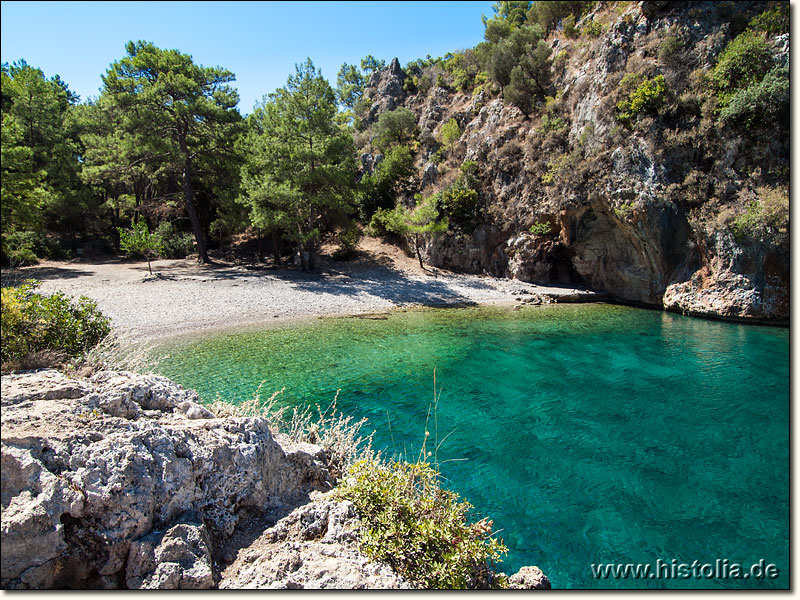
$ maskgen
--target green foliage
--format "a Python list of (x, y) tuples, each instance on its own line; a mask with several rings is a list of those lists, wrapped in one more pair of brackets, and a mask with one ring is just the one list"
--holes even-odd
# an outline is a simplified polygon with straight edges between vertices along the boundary
[(501, 540), (493, 537), (492, 522), (484, 519), (474, 523), (468, 522), (472, 506), (453, 492), (440, 488), (439, 473), (427, 463), (391, 462), (385, 465), (373, 459), (354, 464), (337, 491), (338, 497), (352, 501), (362, 522), (360, 545), (367, 556), (386, 563), (416, 587), (436, 589), (450, 589), (508, 587), (505, 578), (496, 578), (491, 570), (507, 551)]
[(716, 91), (720, 107), (724, 108), (730, 101), (737, 90), (746, 88), (760, 81), (772, 66), (772, 52), (763, 34), (750, 31), (745, 31), (729, 42), (719, 57), (716, 65), (711, 74), (711, 82)]
[(405, 228), (402, 219), (402, 211), (386, 208), (379, 208), (374, 213), (367, 228), (367, 234), (373, 236), (381, 237), (389, 235), (398, 235), (405, 232)]
[(544, 98), (551, 83), (552, 71), (551, 47), (544, 39), (544, 30), (538, 25), (516, 27), (505, 37), (492, 46), (487, 60), (486, 70), (491, 78), (503, 88), (504, 97), (527, 114), (529, 114), (537, 98)]
[(568, 37), (567, 24), (571, 21), (574, 28), (575, 22), (592, 9), (596, 2), (590, 1), (539, 0), (531, 3), (531, 7), (527, 15), (527, 24), (538, 24), (546, 33), (555, 30), (560, 23)]
[(547, 185), (554, 184), (566, 174), (575, 169), (579, 160), (579, 155), (575, 152), (571, 153), (564, 153), (556, 157), (548, 163), (548, 167), (547, 171), (541, 178), (543, 183)]
[(349, 226), (339, 231), (336, 237), (339, 247), (334, 253), (333, 257), (338, 260), (342, 260), (354, 257), (357, 253), (357, 246), (363, 235), (361, 230), (356, 223), (351, 223)]
[(413, 111), (405, 107), (401, 107), (394, 110), (381, 113), (374, 127), (374, 132), (375, 138), (374, 142), (376, 147), (385, 152), (393, 145), (401, 144), (405, 144), (413, 138), (416, 129), (417, 119)]
[(41, 70), (28, 65), (23, 59), (12, 64), (3, 64), (2, 69), (2, 214), (2, 233), (20, 229), (38, 229), (48, 225), (73, 234), (83, 229), (95, 218), (94, 207), (90, 193), (79, 177), (80, 164), (78, 159), (80, 149), (70, 115), (78, 101), (77, 97), (57, 75), (48, 79)]
[(155, 233), (150, 233), (146, 224), (143, 220), (141, 220), (128, 229), (118, 228), (120, 239), (120, 248), (127, 253), (144, 256), (148, 263), (148, 270), (152, 275), (152, 270), (149, 262), (164, 251), (161, 237)]
[[(665, 79), (663, 75), (659, 75), (651, 79), (644, 79), (628, 96), (628, 98), (617, 103), (617, 118), (620, 122), (628, 124), (634, 119), (640, 115), (646, 113), (655, 113), (664, 102), (666, 98), (667, 89)], [(621, 82), (621, 87), (625, 87), (627, 75)]]
[(667, 36), (660, 42), (658, 53), (658, 59), (663, 63), (669, 65), (675, 65), (680, 62), (684, 45), (681, 39), (675, 36)]
[(185, 209), (189, 215), (201, 260), (208, 262), (204, 230), (198, 205), (201, 198), (197, 193), (198, 178), (195, 172), (198, 166), (217, 167), (225, 163), (225, 156), (233, 152), (234, 142), (241, 129), (242, 119), (237, 109), (238, 93), (228, 84), (236, 78), (232, 72), (218, 67), (209, 68), (194, 64), (192, 57), (175, 50), (163, 50), (148, 42), (140, 41), (126, 44), (127, 56), (112, 64), (103, 78), (103, 95), (108, 97), (109, 109), (119, 114), (119, 128), (144, 146), (140, 149), (157, 158), (158, 165), (167, 166), (175, 173), (179, 173)]
[(567, 129), (567, 123), (559, 114), (559, 101), (562, 95), (560, 90), (555, 97), (549, 96), (545, 98), (545, 104), (541, 124), (541, 132), (545, 134), (551, 131), (561, 131)]
[(341, 67), (337, 76), (337, 86), (336, 93), (339, 103), (351, 109), (353, 109), (362, 95), (366, 79), (356, 66), (344, 63)]
[(456, 53), (442, 63), (443, 67), (453, 78), (455, 87), (461, 91), (466, 93), (474, 89), (475, 85), (479, 84), (478, 77), (482, 72), (481, 62), (479, 57), (479, 53), (470, 49), (460, 53)]
[(420, 267), (424, 269), (421, 253), (421, 247), (424, 240), (436, 237), (447, 231), (448, 227), (448, 221), (446, 217), (440, 214), (438, 196), (430, 196), (423, 199), (419, 194), (416, 196), (417, 202), (415, 207), (409, 208), (399, 205), (391, 212), (395, 214), (382, 213), (378, 220), (373, 219), (376, 230), (381, 225), (388, 233), (400, 236), (410, 236), (413, 240)]
[(1, 292), (2, 310), (0, 314), (2, 335), (1, 351), (4, 370), (7, 364), (24, 361), (29, 355), (48, 351), (64, 357), (76, 357), (101, 341), (110, 331), (110, 320), (97, 310), (95, 302), (83, 296), (76, 302), (59, 292), (49, 297), (35, 292), (38, 283), (29, 281), (21, 286), (3, 288)]
[(14, 231), (3, 237), (3, 252), (8, 264), (12, 266), (24, 266), (38, 263), (39, 259), (45, 258), (56, 259), (64, 258), (66, 254), (61, 246), (57, 241), (48, 239), (41, 232), (29, 231)]
[(789, 67), (776, 67), (766, 74), (762, 80), (736, 92), (720, 113), (720, 120), (724, 123), (742, 123), (747, 128), (767, 125), (775, 120), (781, 120), (788, 124), (788, 118), (790, 95)]
[(531, 234), (538, 235), (549, 235), (551, 230), (551, 226), (549, 222), (537, 222), (531, 226), (529, 230)]
[(337, 123), (337, 109), (334, 91), (309, 58), (303, 65), (296, 65), (296, 73), (288, 78), (287, 85), (265, 98), (248, 118), (249, 132), (243, 143), (246, 150), (246, 160), (242, 170), (242, 191), (239, 202), (249, 207), (253, 225), (275, 232), (280, 232), (295, 243), (301, 253), (303, 270), (314, 270), (314, 254), (322, 228), (331, 223), (347, 224), (352, 213), (356, 178), (355, 151), (351, 134)]
[(604, 29), (603, 25), (599, 22), (591, 19), (582, 27), (581, 32), (584, 35), (591, 37), (599, 37), (603, 33)]
[(158, 249), (159, 255), (165, 258), (175, 259), (184, 258), (195, 251), (194, 240), (192, 234), (177, 232), (171, 223), (167, 221), (161, 222), (153, 233)]
[(460, 138), (462, 133), (457, 121), (453, 118), (442, 125), (439, 135), (441, 142), (445, 148), (449, 150), (456, 141)]
[(443, 209), (452, 224), (462, 226), (471, 224), (475, 217), (478, 199), (477, 191), (462, 184), (456, 184), (442, 191), (440, 195), (440, 201)]
[(790, 20), (789, 1), (780, 1), (776, 2), (769, 2), (772, 6), (751, 20), (748, 27), (755, 31), (762, 31), (772, 35), (783, 34), (789, 32)]
[(355, 202), (362, 222), (367, 222), (378, 208), (394, 208), (396, 198), (402, 185), (414, 172), (413, 157), (409, 146), (393, 146), (388, 150), (383, 159), (376, 168), (372, 176), (364, 176), (357, 189)]
[(574, 15), (570, 14), (562, 20), (562, 25), (564, 34), (569, 38), (574, 38), (579, 35), (579, 31), (575, 26), (576, 20)]
[(757, 190), (759, 198), (751, 202), (745, 212), (737, 216), (729, 225), (731, 231), (737, 242), (741, 243), (751, 239), (757, 239), (778, 234), (787, 234), (789, 225), (789, 198), (787, 190), (779, 188), (768, 188), (764, 187)]

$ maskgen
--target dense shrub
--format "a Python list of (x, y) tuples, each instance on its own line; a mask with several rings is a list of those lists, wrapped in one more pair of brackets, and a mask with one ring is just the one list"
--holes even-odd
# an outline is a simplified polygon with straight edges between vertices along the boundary
[[(622, 122), (628, 124), (639, 115), (647, 113), (654, 113), (664, 102), (666, 98), (667, 86), (663, 75), (659, 75), (651, 79), (645, 79), (629, 94), (628, 98), (617, 103), (617, 119)], [(621, 84), (627, 80), (624, 77)]]
[(443, 124), (440, 130), (440, 140), (444, 147), (448, 149), (460, 138), (462, 133), (457, 121), (452, 117), (450, 120)]
[(778, 118), (788, 123), (790, 92), (789, 68), (785, 67), (780, 68), (776, 67), (766, 74), (762, 80), (736, 92), (720, 113), (720, 119), (723, 123), (732, 122), (742, 123), (747, 128), (767, 124)]
[(730, 229), (736, 240), (740, 243), (748, 239), (754, 239), (787, 233), (789, 224), (789, 202), (788, 191), (781, 189), (761, 188), (757, 191), (758, 199), (750, 202), (746, 211), (735, 218), (730, 224)]
[(24, 363), (27, 358), (37, 353), (48, 352), (59, 358), (76, 357), (95, 345), (110, 332), (110, 320), (98, 310), (94, 301), (82, 295), (76, 302), (59, 292), (50, 296), (34, 292), (38, 283), (30, 281), (18, 287), (3, 288), (1, 294), (2, 313), (0, 318), (2, 322), (2, 362), (4, 366), (15, 363)]
[(507, 587), (506, 579), (495, 576), (492, 569), (507, 550), (501, 541), (492, 536), (492, 522), (485, 519), (471, 524), (468, 519), (472, 506), (453, 492), (440, 488), (438, 473), (427, 463), (391, 462), (387, 464), (372, 460), (355, 463), (337, 492), (340, 497), (352, 501), (362, 521), (360, 545), (364, 553), (376, 560), (385, 562), (413, 585), (424, 588), (449, 589)]
[(414, 172), (413, 157), (409, 146), (393, 146), (386, 153), (383, 159), (375, 169), (373, 174), (363, 177), (356, 191), (355, 202), (359, 217), (363, 223), (368, 222), (377, 209), (384, 208), (390, 208), (394, 207), (396, 196), (404, 181), (408, 179)]
[(332, 256), (337, 260), (344, 260), (355, 257), (357, 253), (357, 246), (363, 235), (362, 231), (356, 223), (351, 223), (350, 226), (343, 229), (337, 233), (336, 239), (339, 246)]
[(772, 35), (788, 33), (790, 24), (789, 1), (781, 1), (779, 2), (772, 2), (773, 6), (752, 19), (749, 24), (750, 28), (756, 31), (762, 31)]
[(66, 257), (66, 252), (58, 241), (49, 239), (41, 233), (33, 231), (13, 231), (3, 237), (3, 253), (4, 263), (9, 264), (16, 267), (37, 264), (39, 259), (49, 258), (58, 259)]
[(163, 221), (158, 226), (154, 232), (155, 237), (159, 239), (160, 245), (159, 255), (165, 258), (177, 259), (184, 258), (195, 251), (194, 238), (192, 234), (179, 232), (175, 230), (172, 224), (167, 221)]
[(454, 185), (441, 192), (440, 196), (440, 200), (445, 213), (453, 224), (464, 227), (463, 226), (471, 223), (474, 219), (477, 206), (478, 196), (476, 191), (463, 185)]
[(711, 75), (711, 81), (717, 93), (720, 106), (724, 108), (730, 101), (737, 90), (745, 88), (761, 80), (772, 66), (772, 52), (764, 35), (748, 30), (738, 36), (728, 44), (720, 55)]
[(413, 111), (404, 107), (400, 107), (392, 111), (385, 112), (380, 115), (374, 129), (375, 137), (375, 146), (384, 151), (388, 150), (392, 145), (399, 144), (403, 144), (411, 140), (416, 129), (417, 119)]

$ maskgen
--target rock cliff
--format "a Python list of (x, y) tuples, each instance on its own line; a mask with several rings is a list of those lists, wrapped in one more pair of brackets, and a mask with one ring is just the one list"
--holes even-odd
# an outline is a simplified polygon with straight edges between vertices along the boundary
[[(758, 201), (778, 193), (788, 218), (788, 125), (782, 121), (760, 129), (720, 121), (707, 78), (723, 49), (766, 4), (754, 2), (655, 2), (633, 3), (601, 3), (575, 25), (578, 30), (593, 23), (595, 33), (569, 37), (559, 28), (545, 39), (551, 49), (552, 79), (547, 98), (536, 98), (528, 115), (505, 99), (501, 89), (488, 83), (472, 87), (460, 87), (446, 61), (400, 70), (395, 61), (368, 81), (360, 127), (369, 132), (383, 112), (405, 106), (417, 115), (416, 175), (406, 182), (403, 202), (410, 205), (416, 192), (427, 196), (451, 186), (463, 164), (475, 161), (479, 208), (468, 227), (455, 227), (426, 246), (427, 261), (436, 266), (539, 283), (571, 283), (610, 293), (616, 300), (698, 315), (747, 320), (787, 321), (789, 306), (789, 238), (786, 226), (737, 231), (734, 225)], [(664, 77), (666, 90), (662, 106), (632, 123), (621, 123), (617, 103), (626, 99), (623, 83)], [(788, 34), (768, 36), (775, 66), (788, 65)], [(441, 137), (442, 127), (451, 120), (459, 124), (460, 138), (446, 148)], [(362, 162), (376, 152), (362, 135)]]
[[(320, 446), (294, 442), (284, 435), (272, 433), (264, 417), (216, 417), (197, 401), (197, 395), (160, 376), (103, 371), (87, 379), (73, 378), (53, 370), (2, 376), (2, 528), (0, 550), (0, 583), (3, 589), (55, 589), (366, 588), (398, 588), (411, 587), (387, 566), (370, 561), (358, 548), (359, 520), (350, 502), (333, 500), (328, 492), (334, 484), (328, 456)], [(512, 585), (525, 588), (550, 586), (538, 569), (528, 568), (513, 579)]]

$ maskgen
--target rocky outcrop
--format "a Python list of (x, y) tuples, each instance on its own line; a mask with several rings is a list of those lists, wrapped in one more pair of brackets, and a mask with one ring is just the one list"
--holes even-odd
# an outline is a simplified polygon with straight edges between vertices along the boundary
[[(346, 589), (411, 587), (387, 566), (370, 560), (357, 547), (360, 522), (351, 503), (333, 499), (328, 492), (334, 483), (326, 454), (321, 447), (271, 433), (267, 420), (260, 417), (217, 418), (197, 401), (197, 395), (160, 376), (103, 371), (87, 379), (72, 378), (53, 370), (2, 376), (2, 436), (0, 582), (2, 589), (100, 589), (329, 588)], [(522, 578), (520, 585), (536, 588), (542, 582)]]
[(325, 494), (294, 510), (277, 524), (263, 532), (250, 546), (239, 551), (232, 564), (223, 571), (219, 589), (299, 589), (303, 588), (324, 589), (391, 589), (412, 587), (387, 566), (370, 562), (358, 549), (359, 522), (351, 502), (332, 500)]
[[(503, 98), (502, 90), (483, 84), (470, 94), (459, 88), (443, 64), (408, 69), (420, 84), (413, 93), (399, 94), (396, 68), (374, 73), (365, 92), (372, 102), (367, 125), (385, 111), (404, 106), (417, 114), (417, 174), (400, 201), (410, 206), (415, 193), (433, 194), (452, 184), (465, 160), (478, 164), (479, 215), (468, 227), (454, 228), (425, 245), (423, 256), (431, 265), (457, 271), (488, 274), (542, 284), (553, 283), (580, 285), (609, 294), (615, 300), (711, 317), (779, 322), (788, 320), (789, 240), (785, 230), (750, 234), (748, 239), (732, 239), (731, 224), (768, 190), (786, 195), (789, 148), (788, 129), (779, 124), (759, 132), (721, 123), (703, 78), (713, 68), (725, 45), (764, 7), (763, 3), (648, 2), (599, 4), (581, 23), (603, 23), (601, 35), (569, 38), (558, 30), (548, 38), (553, 58), (559, 57), (547, 106), (541, 99), (528, 116)], [(624, 126), (617, 118), (617, 103), (625, 98), (619, 84), (629, 73), (643, 79), (664, 75), (668, 92), (662, 108)], [(445, 153), (437, 136), (443, 125), (454, 118), (463, 134)], [(770, 36), (776, 66), (789, 64), (789, 35)], [(547, 235), (530, 234), (531, 227), (547, 222), (551, 229)], [(395, 90), (382, 102), (381, 90)]]
[(264, 418), (217, 418), (196, 402), (197, 395), (159, 376), (104, 372), (85, 380), (73, 379), (52, 370), (38, 373), (2, 376), (2, 588), (8, 589), (79, 588), (125, 588), (194, 589), (216, 587), (215, 548), (232, 535), (243, 516), (271, 513), (276, 520), (308, 501), (310, 491), (330, 489), (332, 481), (322, 448), (273, 435)]

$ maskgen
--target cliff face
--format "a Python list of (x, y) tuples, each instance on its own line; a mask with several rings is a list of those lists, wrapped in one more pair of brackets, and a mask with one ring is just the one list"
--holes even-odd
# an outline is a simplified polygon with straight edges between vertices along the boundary
[[(788, 128), (783, 124), (757, 129), (720, 121), (706, 77), (727, 43), (764, 7), (763, 3), (649, 2), (641, 3), (602, 3), (578, 24), (601, 23), (602, 34), (569, 38), (559, 31), (547, 38), (553, 60), (550, 99), (536, 101), (528, 116), (502, 97), (502, 91), (485, 84), (468, 93), (459, 90), (445, 67), (435, 65), (403, 72), (395, 62), (368, 81), (363, 124), (372, 128), (382, 112), (406, 106), (417, 116), (416, 174), (407, 184), (403, 202), (411, 205), (415, 191), (427, 196), (452, 184), (465, 161), (476, 162), (479, 210), (468, 227), (455, 227), (427, 245), (427, 259), (435, 266), (473, 273), (485, 273), (537, 283), (580, 283), (621, 300), (699, 315), (774, 321), (789, 319), (789, 239), (787, 227), (766, 227), (739, 236), (733, 224), (755, 203), (772, 194), (788, 200)], [(667, 90), (661, 107), (626, 124), (621, 123), (616, 104), (628, 97), (623, 85), (628, 75), (642, 81), (663, 75)], [(788, 65), (788, 34), (769, 36), (775, 66)], [(448, 149), (442, 150), (441, 127), (454, 119), (462, 134)], [(364, 142), (362, 164), (369, 164), (376, 151)]]

